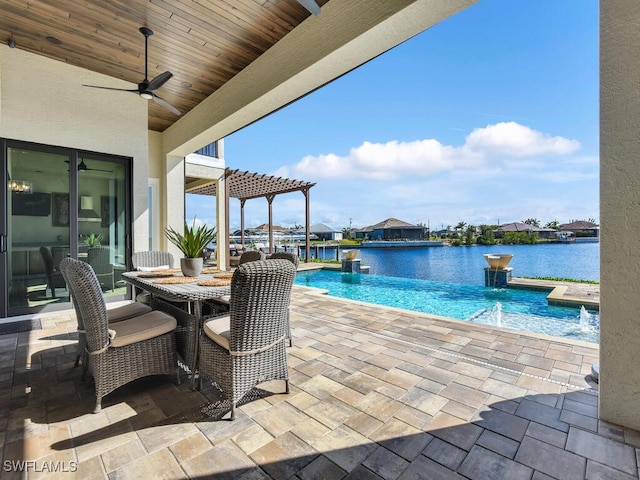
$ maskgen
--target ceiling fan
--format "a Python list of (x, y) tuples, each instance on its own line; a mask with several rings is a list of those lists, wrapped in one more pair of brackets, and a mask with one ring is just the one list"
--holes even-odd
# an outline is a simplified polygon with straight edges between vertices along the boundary
[(103, 89), (132, 92), (147, 100), (152, 100), (172, 112), (177, 115), (181, 115), (180, 111), (168, 102), (158, 96), (155, 91), (167, 82), (173, 75), (171, 72), (167, 71), (158, 75), (149, 81), (148, 78), (148, 38), (153, 35), (153, 31), (146, 27), (141, 27), (139, 30), (145, 38), (145, 76), (136, 89), (125, 89), (82, 84), (84, 86)]
[[(112, 171), (108, 170), (93, 168), (88, 167), (84, 161), (84, 159), (81, 159), (77, 166), (77, 169), (79, 172), (84, 171), (93, 171), (108, 172), (112, 173)], [(71, 163), (67, 160), (65, 160), (65, 163)]]

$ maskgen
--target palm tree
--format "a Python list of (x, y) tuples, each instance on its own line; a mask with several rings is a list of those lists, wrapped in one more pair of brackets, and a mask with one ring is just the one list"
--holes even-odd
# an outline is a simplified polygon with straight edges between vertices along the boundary
[(536, 227), (540, 227), (540, 221), (537, 219), (533, 218), (529, 218), (525, 220), (524, 219), (523, 223), (531, 225)]
[(557, 230), (559, 230), (559, 222), (556, 220), (554, 220), (549, 222), (543, 227)]

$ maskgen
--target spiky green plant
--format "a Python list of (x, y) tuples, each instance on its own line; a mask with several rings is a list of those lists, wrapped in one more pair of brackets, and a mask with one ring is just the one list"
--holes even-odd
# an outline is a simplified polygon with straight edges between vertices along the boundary
[(100, 244), (103, 239), (103, 234), (98, 234), (92, 233), (84, 236), (83, 240), (85, 244), (89, 247), (94, 247), (100, 245)]
[(185, 233), (181, 234), (171, 227), (166, 228), (164, 233), (168, 240), (176, 246), (184, 254), (185, 258), (197, 258), (202, 256), (204, 248), (216, 237), (216, 228), (203, 225), (195, 226), (195, 216), (192, 225), (189, 227), (185, 221), (184, 232)]

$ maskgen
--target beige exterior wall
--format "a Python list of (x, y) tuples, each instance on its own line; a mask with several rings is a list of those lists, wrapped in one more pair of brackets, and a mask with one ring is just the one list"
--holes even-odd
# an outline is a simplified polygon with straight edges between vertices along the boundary
[[(209, 180), (216, 185), (216, 192), (225, 192), (225, 164), (223, 156), (223, 141), (219, 141), (218, 152), (219, 157), (216, 160), (194, 154), (186, 157), (186, 161), (185, 170), (187, 177), (191, 177), (203, 179), (207, 184)], [(227, 232), (226, 229), (226, 207), (223, 194), (216, 196), (215, 208), (216, 228), (216, 245), (221, 246), (226, 245)], [(226, 265), (226, 260), (229, 253), (223, 248), (216, 248), (216, 255), (217, 265), (221, 266)], [(188, 222), (192, 219), (186, 219)]]
[(116, 92), (109, 95), (81, 85), (86, 84), (126, 87), (131, 85), (114, 79), (0, 44), (0, 137), (50, 145), (82, 149), (133, 158), (134, 202), (133, 221), (133, 243), (145, 245), (147, 237), (146, 196), (148, 175), (147, 164), (148, 141), (147, 128), (147, 105), (134, 95)]
[(637, 29), (640, 24), (640, 5), (637, 0), (608, 0), (600, 2), (600, 96), (600, 141), (601, 283), (600, 398), (599, 413), (602, 420), (640, 429), (640, 295), (638, 291), (638, 273), (640, 266), (640, 92), (640, 63), (637, 56), (640, 51), (640, 36)]

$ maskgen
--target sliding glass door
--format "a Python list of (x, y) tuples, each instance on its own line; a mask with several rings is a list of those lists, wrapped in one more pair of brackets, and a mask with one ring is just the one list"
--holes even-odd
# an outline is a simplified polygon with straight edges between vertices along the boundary
[(2, 185), (4, 205), (0, 212), (2, 216), (0, 238), (0, 282), (3, 288), (0, 294), (0, 317), (70, 308), (69, 292), (58, 268), (61, 260), (68, 256), (89, 262), (99, 275), (106, 299), (123, 299), (126, 292), (125, 284), (120, 280), (120, 273), (125, 270), (129, 249), (129, 177), (130, 159), (83, 152), (77, 150), (8, 141), (1, 141), (5, 180)]

